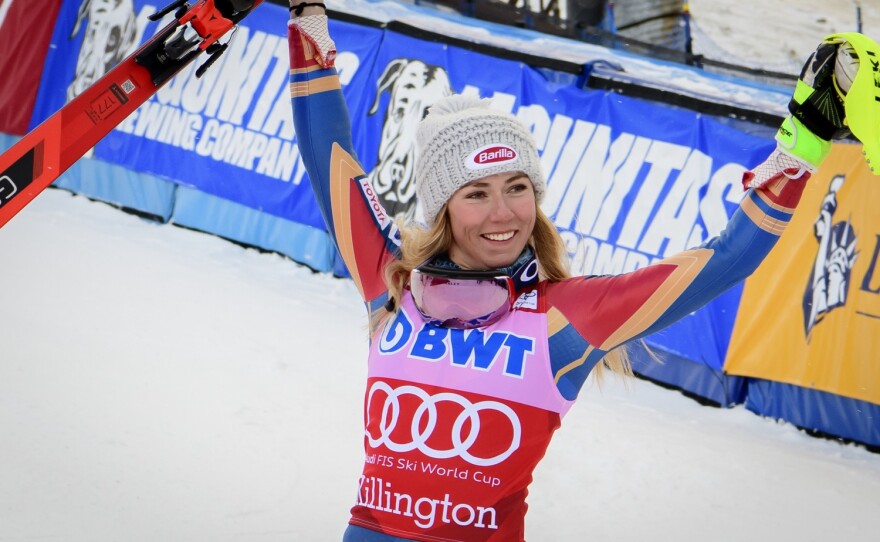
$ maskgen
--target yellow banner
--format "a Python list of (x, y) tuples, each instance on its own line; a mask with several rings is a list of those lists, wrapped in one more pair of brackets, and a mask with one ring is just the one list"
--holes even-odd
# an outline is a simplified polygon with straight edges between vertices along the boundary
[(861, 145), (835, 144), (830, 155), (818, 173), (811, 178), (791, 223), (770, 255), (746, 282), (725, 365), (727, 373), (786, 383), (880, 404), (880, 178), (870, 173), (861, 152)]

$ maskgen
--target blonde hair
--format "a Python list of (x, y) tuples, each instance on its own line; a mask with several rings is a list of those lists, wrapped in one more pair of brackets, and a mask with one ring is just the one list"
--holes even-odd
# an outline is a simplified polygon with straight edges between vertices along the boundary
[[(384, 279), (388, 290), (389, 302), (371, 315), (371, 333), (375, 333), (386, 319), (396, 310), (410, 276), (411, 271), (432, 257), (449, 252), (453, 242), (452, 228), (447, 207), (443, 206), (432, 226), (428, 229), (403, 224), (402, 219), (397, 222), (401, 233), (401, 257), (389, 263), (384, 270)], [(553, 223), (536, 203), (536, 221), (529, 244), (534, 250), (539, 266), (540, 278), (554, 283), (571, 277), (568, 257), (564, 241)], [(621, 346), (608, 352), (593, 371), (597, 380), (601, 381), (604, 370), (608, 369), (615, 373), (629, 376), (633, 375), (631, 364), (626, 348)]]

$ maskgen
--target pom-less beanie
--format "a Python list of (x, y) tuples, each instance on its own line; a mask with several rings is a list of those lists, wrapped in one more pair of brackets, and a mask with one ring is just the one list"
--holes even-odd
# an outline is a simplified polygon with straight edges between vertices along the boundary
[(546, 184), (533, 137), (523, 124), (510, 114), (492, 109), (489, 100), (460, 95), (453, 95), (437, 101), (429, 110), (428, 114), (419, 124), (416, 135), (416, 142), (419, 153), (415, 165), (416, 192), (422, 206), (426, 223), (432, 225), (438, 213), (456, 191), (472, 181), (499, 173), (521, 171), (528, 175), (534, 188), (536, 200), (540, 203), (545, 192)]

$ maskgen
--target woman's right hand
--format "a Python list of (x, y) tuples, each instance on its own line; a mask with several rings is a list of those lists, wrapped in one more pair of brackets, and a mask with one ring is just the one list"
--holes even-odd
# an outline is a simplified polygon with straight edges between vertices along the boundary
[(326, 69), (333, 67), (336, 56), (336, 47), (329, 35), (328, 22), (323, 3), (315, 2), (305, 2), (297, 0), (291, 0), (290, 5), (291, 24), (296, 30), (308, 43), (300, 52), (305, 56), (304, 62), (313, 60), (319, 64), (321, 68)]

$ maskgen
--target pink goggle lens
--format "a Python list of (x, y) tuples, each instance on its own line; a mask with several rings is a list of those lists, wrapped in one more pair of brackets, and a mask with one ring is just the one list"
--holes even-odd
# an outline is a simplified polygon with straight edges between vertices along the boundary
[(487, 326), (497, 321), (509, 312), (512, 306), (514, 288), (512, 279), (502, 276), (491, 278), (468, 278), (442, 277), (426, 274), (415, 268), (411, 274), (410, 287), (416, 306), (426, 321), (442, 326), (463, 329)]

